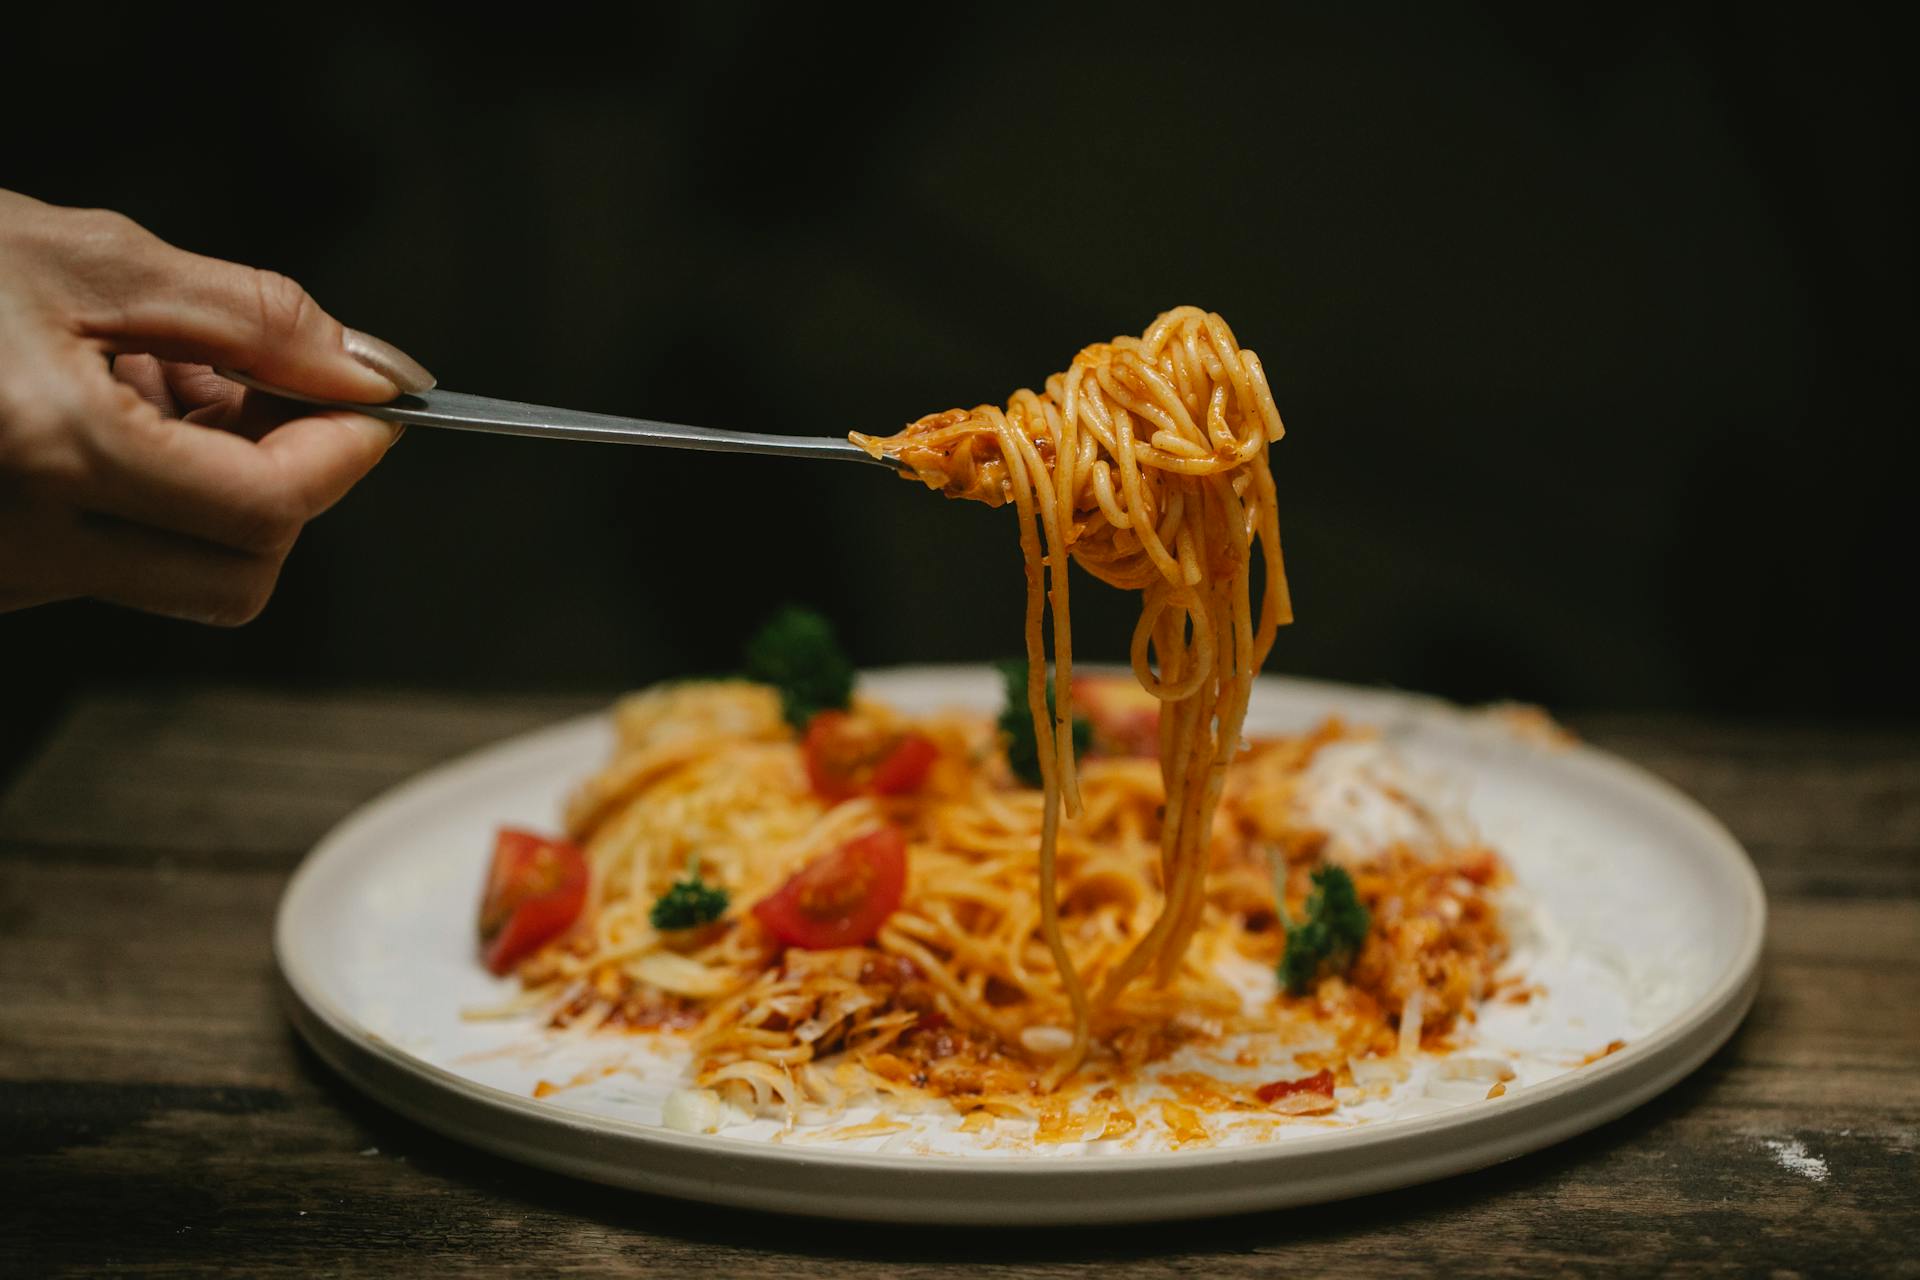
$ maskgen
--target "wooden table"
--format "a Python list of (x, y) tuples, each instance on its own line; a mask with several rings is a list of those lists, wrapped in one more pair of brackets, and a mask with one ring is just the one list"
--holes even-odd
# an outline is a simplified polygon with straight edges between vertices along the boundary
[(1761, 995), (1741, 1033), (1688, 1082), (1603, 1130), (1478, 1174), (1344, 1204), (1210, 1222), (1096, 1231), (933, 1231), (817, 1223), (648, 1199), (526, 1169), (438, 1137), (353, 1093), (298, 1043), (276, 1008), (269, 941), (273, 906), (293, 866), (329, 825), (394, 782), (453, 754), (582, 708), (584, 703), (388, 695), (308, 697), (195, 690), (90, 697), (74, 705), (0, 802), (0, 1275), (107, 1270), (418, 1274), (508, 1270), (790, 1275), (876, 1269), (892, 1274), (1014, 1272), (1459, 1274), (1656, 1270), (1920, 1275), (1920, 734), (1650, 717), (1595, 717), (1575, 725), (1589, 738), (1669, 777), (1721, 816), (1752, 853), (1768, 886), (1772, 911)]

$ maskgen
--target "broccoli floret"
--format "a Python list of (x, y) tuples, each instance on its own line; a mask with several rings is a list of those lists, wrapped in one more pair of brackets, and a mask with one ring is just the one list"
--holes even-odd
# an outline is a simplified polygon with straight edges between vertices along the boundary
[(839, 647), (830, 624), (817, 612), (790, 606), (774, 616), (751, 640), (745, 649), (745, 674), (749, 679), (773, 686), (779, 692), (784, 718), (802, 732), (813, 716), (821, 711), (848, 707), (854, 680), (854, 667)]
[(708, 884), (700, 877), (698, 854), (689, 854), (686, 877), (675, 882), (652, 905), (649, 918), (654, 928), (664, 931), (690, 929), (713, 922), (723, 916), (729, 901), (729, 894), (724, 887)]
[(1369, 913), (1358, 899), (1352, 879), (1345, 869), (1328, 865), (1312, 872), (1312, 887), (1305, 905), (1305, 919), (1299, 924), (1283, 921), (1287, 943), (1278, 974), (1289, 992), (1302, 995), (1320, 976), (1346, 971), (1364, 943), (1370, 921)]
[[(1005, 737), (1008, 760), (1016, 777), (1029, 786), (1038, 787), (1042, 784), (1038, 745), (1027, 696), (1029, 665), (1025, 660), (1008, 660), (997, 664), (1004, 682), (1006, 702), (997, 725)], [(1092, 740), (1092, 725), (1086, 718), (1076, 716), (1072, 723), (1072, 741), (1076, 757), (1087, 752)], [(1054, 680), (1050, 672), (1046, 687), (1046, 707), (1050, 718), (1056, 711)]]

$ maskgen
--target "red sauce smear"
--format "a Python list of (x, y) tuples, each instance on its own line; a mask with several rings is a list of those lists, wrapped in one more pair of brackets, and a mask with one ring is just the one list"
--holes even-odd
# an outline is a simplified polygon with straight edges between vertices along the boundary
[(1294, 1080), (1278, 1081), (1260, 1086), (1255, 1093), (1262, 1102), (1270, 1104), (1284, 1097), (1302, 1093), (1319, 1093), (1330, 1097), (1334, 1094), (1335, 1082), (1332, 1070), (1323, 1069), (1314, 1074)]

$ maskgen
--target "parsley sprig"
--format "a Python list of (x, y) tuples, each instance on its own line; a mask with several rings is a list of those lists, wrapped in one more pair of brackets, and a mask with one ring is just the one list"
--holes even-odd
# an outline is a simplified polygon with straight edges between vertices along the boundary
[(701, 877), (698, 854), (689, 853), (685, 878), (674, 882), (652, 905), (649, 918), (654, 928), (663, 931), (685, 930), (711, 923), (723, 915), (729, 902), (729, 894), (723, 886), (707, 884)]
[(1359, 900), (1352, 880), (1345, 868), (1328, 865), (1312, 872), (1312, 888), (1305, 904), (1305, 918), (1298, 923), (1285, 920), (1284, 908), (1280, 911), (1286, 935), (1286, 949), (1279, 966), (1279, 975), (1290, 994), (1304, 994), (1320, 977), (1347, 971), (1364, 943), (1370, 922), (1369, 912)]
[(749, 679), (773, 686), (780, 694), (783, 715), (796, 730), (804, 731), (811, 718), (822, 710), (844, 710), (849, 704), (855, 676), (854, 667), (840, 647), (830, 622), (816, 611), (789, 606), (771, 618), (749, 642), (745, 651), (745, 674)]

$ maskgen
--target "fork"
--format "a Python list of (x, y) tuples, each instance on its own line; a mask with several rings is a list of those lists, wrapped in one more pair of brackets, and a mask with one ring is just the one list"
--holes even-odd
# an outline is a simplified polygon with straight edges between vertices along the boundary
[(890, 459), (876, 458), (845, 438), (770, 434), (707, 428), (529, 404), (436, 388), (417, 394), (404, 394), (382, 404), (369, 404), (317, 398), (265, 383), (242, 372), (220, 369), (219, 375), (270, 395), (323, 408), (349, 411), (403, 424), (537, 438), (641, 445), (714, 452), (763, 454), (788, 457), (860, 462), (895, 467)]

